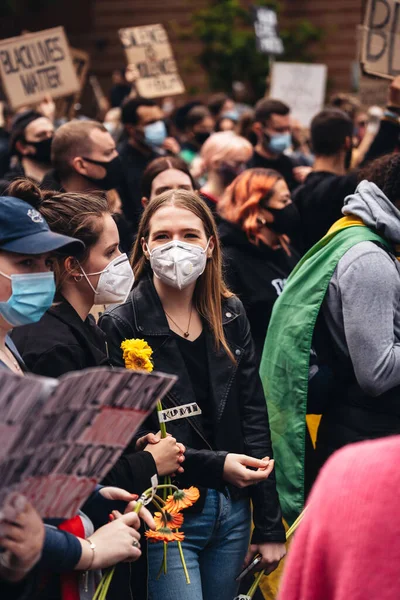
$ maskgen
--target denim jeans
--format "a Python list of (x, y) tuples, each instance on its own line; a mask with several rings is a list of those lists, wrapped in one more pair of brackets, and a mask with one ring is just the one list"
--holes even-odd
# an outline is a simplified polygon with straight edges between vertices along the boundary
[(167, 574), (157, 578), (163, 556), (163, 543), (148, 543), (149, 583), (149, 600), (233, 600), (238, 591), (238, 583), (234, 580), (240, 571), (249, 544), (251, 517), (250, 503), (248, 499), (232, 501), (230, 497), (214, 490), (209, 489), (202, 514), (187, 514), (181, 529), (185, 534), (185, 540), (181, 543), (191, 582), (187, 585), (176, 542), (168, 543), (167, 564)]

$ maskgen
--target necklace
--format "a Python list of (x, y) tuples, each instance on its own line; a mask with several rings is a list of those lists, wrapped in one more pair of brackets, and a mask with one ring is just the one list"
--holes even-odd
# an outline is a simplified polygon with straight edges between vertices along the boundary
[(11, 356), (5, 351), (4, 350), (0, 350), (0, 351), (7, 360), (7, 361), (12, 363), (15, 368), (19, 373), (22, 372), (21, 368), (18, 362), (10, 352)]
[(188, 325), (187, 327), (187, 331), (184, 331), (174, 320), (166, 311), (164, 311), (169, 320), (183, 333), (185, 339), (187, 339), (189, 337), (190, 333), (190, 327), (193, 309), (193, 304), (191, 307)]

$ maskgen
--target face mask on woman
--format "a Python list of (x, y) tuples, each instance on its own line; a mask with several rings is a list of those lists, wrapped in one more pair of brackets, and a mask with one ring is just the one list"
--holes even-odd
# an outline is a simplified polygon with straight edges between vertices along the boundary
[(151, 251), (148, 249), (150, 257), (150, 263), (155, 276), (167, 285), (182, 290), (197, 280), (200, 275), (204, 272), (207, 261), (207, 252), (210, 241), (209, 240), (205, 249), (197, 245), (180, 241), (172, 241), (158, 247)]
[(301, 220), (299, 212), (296, 205), (292, 202), (281, 209), (277, 209), (268, 207), (265, 208), (274, 216), (274, 222), (266, 224), (270, 229), (276, 233), (281, 234), (286, 234), (290, 238), (299, 232), (301, 228)]
[[(82, 276), (86, 279), (89, 285), (95, 294), (94, 304), (113, 304), (125, 302), (132, 288), (134, 281), (134, 275), (129, 262), (127, 254), (121, 254), (107, 265), (105, 269), (99, 272), (90, 273), (86, 273), (83, 268), (79, 265), (82, 272)], [(100, 275), (98, 283), (95, 289), (89, 280), (89, 276)]]
[(56, 289), (53, 272), (47, 272), (28, 274), (13, 274), (10, 276), (0, 271), (0, 275), (11, 281), (12, 294), (8, 300), (4, 302), (0, 302), (0, 314), (7, 323), (14, 327), (35, 323), (39, 321), (45, 313), (51, 306), (53, 302)]
[(239, 175), (247, 168), (244, 164), (235, 165), (231, 165), (227, 163), (221, 163), (219, 167), (217, 168), (217, 172), (221, 180), (224, 187), (228, 187), (235, 179)]

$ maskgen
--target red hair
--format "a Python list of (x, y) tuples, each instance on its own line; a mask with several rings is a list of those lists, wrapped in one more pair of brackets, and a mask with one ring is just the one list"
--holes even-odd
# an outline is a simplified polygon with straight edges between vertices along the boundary
[(218, 210), (221, 216), (227, 220), (240, 226), (251, 242), (258, 244), (258, 239), (259, 225), (257, 221), (261, 199), (266, 203), (272, 195), (276, 183), (283, 178), (277, 171), (270, 169), (253, 168), (245, 171), (237, 177), (227, 189), (223, 197), (218, 204)]

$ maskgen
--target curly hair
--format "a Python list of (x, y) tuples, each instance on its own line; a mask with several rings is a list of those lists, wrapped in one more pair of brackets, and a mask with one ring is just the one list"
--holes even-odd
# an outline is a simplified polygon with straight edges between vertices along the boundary
[(363, 180), (367, 180), (376, 184), (391, 201), (394, 205), (400, 205), (400, 154), (396, 153), (396, 154), (385, 155), (371, 162), (361, 169), (360, 169), (358, 177), (359, 182)]

